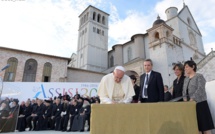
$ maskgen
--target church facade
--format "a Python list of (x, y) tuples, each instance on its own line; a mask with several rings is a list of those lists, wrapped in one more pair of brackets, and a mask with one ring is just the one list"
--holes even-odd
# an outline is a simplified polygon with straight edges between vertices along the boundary
[[(131, 37), (131, 39), (123, 44), (117, 44), (113, 46), (111, 50), (107, 51), (108, 29), (108, 14), (90, 5), (80, 16), (79, 42), (78, 43), (77, 57), (75, 58), (76, 62), (72, 65), (79, 68), (101, 72), (108, 73), (112, 72), (115, 66), (120, 65), (125, 67), (127, 71), (126, 74), (134, 74), (138, 77), (144, 72), (143, 65), (143, 61), (150, 58), (153, 62), (153, 70), (157, 71), (161, 73), (163, 78), (164, 84), (171, 86), (172, 82), (175, 77), (174, 73), (172, 69), (173, 65), (178, 62), (182, 63), (188, 60), (192, 59), (198, 63), (206, 56), (204, 51), (202, 37), (201, 33), (188, 7), (184, 3), (184, 7), (179, 11), (176, 7), (172, 7), (168, 8), (165, 12), (167, 17), (166, 21), (162, 20), (159, 16), (157, 18), (149, 29), (144, 33), (136, 34)], [(83, 18), (85, 18), (85, 14), (88, 14), (86, 21), (85, 27), (88, 27), (88, 31), (83, 40), (83, 35), (82, 35), (84, 27), (82, 21)], [(105, 25), (102, 25), (104, 21), (100, 21), (101, 16), (105, 18)], [(101, 34), (94, 31), (99, 31), (101, 28)], [(80, 55), (84, 55), (84, 58), (80, 58)], [(81, 67), (80, 63), (84, 63)], [(95, 66), (93, 67), (89, 67), (87, 66)], [(84, 48), (84, 51), (81, 49)], [(80, 42), (84, 41), (84, 43)]]
[(0, 73), (0, 77), (3, 81), (14, 82), (100, 82), (101, 78), (106, 74), (112, 72), (115, 66), (120, 65), (125, 67), (127, 71), (127, 75), (135, 74), (138, 79), (140, 75), (144, 73), (143, 64), (144, 60), (150, 58), (153, 62), (153, 70), (160, 72), (163, 78), (164, 84), (171, 86), (175, 76), (172, 68), (175, 63), (180, 62), (182, 63), (191, 58), (198, 63), (198, 72), (203, 74), (207, 81), (215, 80), (214, 71), (215, 73), (215, 53), (213, 50), (206, 56), (204, 52), (201, 32), (200, 31), (187, 5), (185, 5), (180, 11), (175, 7), (168, 8), (165, 12), (167, 17), (166, 21), (162, 20), (159, 16), (146, 31), (146, 33), (139, 33), (132, 36), (130, 40), (122, 44), (117, 44), (113, 45), (112, 49), (108, 51), (108, 20), (109, 14), (95, 7), (91, 6), (87, 7), (79, 16), (80, 20), (77, 53), (73, 53), (71, 57), (69, 58), (37, 53), (10, 48), (0, 47), (0, 69), (4, 67), (5, 65), (10, 64), (9, 68)]

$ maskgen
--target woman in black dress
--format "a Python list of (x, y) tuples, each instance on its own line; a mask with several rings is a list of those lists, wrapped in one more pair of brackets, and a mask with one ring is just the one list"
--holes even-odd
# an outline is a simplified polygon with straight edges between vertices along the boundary
[(209, 107), (207, 101), (207, 97), (205, 89), (206, 81), (202, 74), (196, 73), (197, 67), (196, 63), (194, 61), (190, 60), (191, 61), (186, 61), (184, 65), (185, 69), (186, 76), (187, 76), (184, 81), (183, 90), (184, 101), (195, 101), (196, 103), (197, 122), (198, 122), (199, 133), (207, 134), (211, 134), (211, 129), (214, 129), (214, 125), (212, 119), (212, 118)]
[[(173, 86), (172, 99), (174, 99), (178, 97), (182, 97), (182, 93), (183, 89), (184, 77), (185, 79), (184, 72), (184, 66), (180, 63), (176, 64), (175, 64), (173, 68), (174, 72), (177, 77), (173, 82)], [(181, 99), (183, 98), (179, 99), (179, 101), (183, 101), (183, 99)]]

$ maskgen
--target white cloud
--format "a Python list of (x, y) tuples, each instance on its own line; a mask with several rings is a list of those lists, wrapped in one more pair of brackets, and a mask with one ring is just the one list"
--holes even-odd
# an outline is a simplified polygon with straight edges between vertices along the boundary
[[(109, 35), (109, 45), (124, 43), (130, 40), (131, 36), (140, 33), (146, 33), (146, 30), (152, 27), (153, 22), (155, 22), (158, 13), (162, 19), (166, 20), (165, 10), (171, 6), (176, 6), (180, 11), (183, 6), (182, 0), (164, 0), (160, 1), (155, 5), (154, 10), (147, 14), (144, 13), (144, 9), (140, 10), (136, 9), (126, 11), (126, 18), (122, 19), (119, 14), (116, 6), (109, 2), (102, 0), (29, 0), (17, 1), (15, 2), (5, 1), (0, 1), (0, 15), (1, 19), (0, 24), (0, 46), (2, 46), (48, 54), (70, 57), (73, 52), (76, 52), (78, 35), (79, 15), (88, 5), (92, 5), (98, 7), (102, 10), (108, 7), (110, 8)], [(204, 38), (213, 35), (215, 24), (215, 20), (213, 14), (215, 12), (215, 8), (211, 8), (208, 11), (208, 7), (215, 4), (215, 0), (207, 0), (207, 2), (202, 2), (202, 0), (186, 0), (185, 2), (189, 7), (194, 18), (195, 19)], [(206, 46), (211, 43), (206, 41), (207, 42)]]
[(152, 17), (156, 15), (152, 12), (152, 14), (144, 14), (143, 12), (139, 12), (135, 10), (130, 10), (126, 11), (126, 16), (124, 19), (120, 19), (119, 14), (118, 16), (117, 8), (113, 5), (111, 5), (111, 10), (110, 23), (109, 28), (110, 26), (109, 33), (109, 43), (111, 39), (111, 43), (116, 43), (114, 44), (108, 44), (111, 46), (117, 44), (121, 44), (126, 42), (130, 40), (133, 35), (140, 33), (144, 34), (145, 32), (146, 34), (146, 30), (152, 27), (153, 21), (156, 19)]
[(167, 8), (172, 7), (174, 6), (178, 8), (179, 11), (183, 6), (183, 4), (181, 0), (173, 0), (175, 1), (171, 0), (162, 0), (164, 1), (160, 1), (156, 4), (154, 9), (157, 14), (160, 14), (158, 15), (162, 18), (160, 19), (166, 20), (166, 16), (165, 11)]
[(67, 57), (70, 57), (73, 52), (76, 52), (78, 35), (79, 16), (82, 11), (90, 4), (95, 6), (100, 4), (102, 0), (54, 0), (29, 0), (17, 1), (16, 2), (8, 1), (0, 1), (0, 14), (1, 18), (0, 25), (0, 46), (2, 46), (30, 51), (55, 55)]
[(215, 42), (210, 42), (212, 43), (208, 43), (204, 45), (205, 53), (207, 54), (211, 52), (211, 50), (212, 48), (214, 52), (215, 50)]

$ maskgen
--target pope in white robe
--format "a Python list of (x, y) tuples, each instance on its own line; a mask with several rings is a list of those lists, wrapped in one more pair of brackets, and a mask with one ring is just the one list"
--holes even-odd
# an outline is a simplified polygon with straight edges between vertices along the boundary
[(125, 69), (121, 66), (117, 66), (114, 70), (114, 72), (106, 75), (103, 77), (99, 85), (98, 90), (98, 95), (100, 98), (101, 104), (107, 104), (124, 103), (130, 103), (132, 100), (132, 98), (135, 94), (134, 90), (130, 77), (129, 78), (126, 74), (125, 76)]

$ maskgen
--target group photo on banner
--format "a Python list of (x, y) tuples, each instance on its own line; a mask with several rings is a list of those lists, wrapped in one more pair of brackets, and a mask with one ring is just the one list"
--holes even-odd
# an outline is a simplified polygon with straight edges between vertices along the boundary
[[(23, 131), (28, 127), (30, 132), (30, 130), (58, 130), (71, 131), (84, 130), (78, 126), (84, 126), (86, 121), (88, 124), (88, 129), (90, 129), (90, 104), (95, 103), (101, 102), (97, 96), (97, 89), (99, 83), (57, 83), (23, 82), (2, 82), (2, 90), (0, 101), (0, 133), (6, 132)], [(84, 121), (81, 125), (76, 125)], [(65, 127), (69, 125), (69, 128)]]

